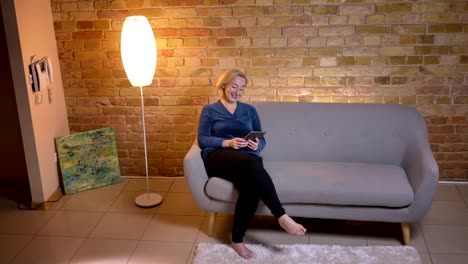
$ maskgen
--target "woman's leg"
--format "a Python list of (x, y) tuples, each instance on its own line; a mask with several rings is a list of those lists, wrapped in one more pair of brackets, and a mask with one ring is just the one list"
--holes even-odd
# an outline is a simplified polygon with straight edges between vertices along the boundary
[(253, 190), (246, 190), (247, 188), (238, 189), (239, 195), (236, 203), (233, 220), (232, 237), (232, 241), (235, 243), (239, 243), (243, 242), (243, 238), (245, 235), (248, 226), (254, 215), (257, 208), (259, 202), (259, 198)]
[(253, 217), (257, 207), (259, 200), (258, 196), (252, 191), (251, 184), (246, 184), (245, 178), (246, 172), (244, 172), (245, 168), (242, 164), (242, 160), (244, 159), (244, 155), (238, 155), (239, 152), (234, 150), (222, 149), (209, 154), (205, 161), (205, 166), (210, 177), (219, 177), (231, 181), (236, 187), (239, 193), (235, 208), (232, 231), (232, 247), (240, 256), (246, 259), (250, 259), (254, 257), (254, 253), (244, 245), (243, 239), (249, 223)]
[(249, 180), (249, 168), (245, 165), (251, 157), (251, 155), (230, 149), (220, 149), (209, 154), (205, 161), (205, 166), (210, 177), (219, 177), (231, 181), (239, 192), (239, 195), (235, 205), (232, 241), (235, 243), (241, 243), (247, 229), (249, 223), (253, 217), (258, 204), (259, 198), (255, 190), (252, 186), (253, 184), (252, 180)]
[[(244, 165), (249, 168), (248, 179), (254, 179), (253, 184), (245, 183), (244, 186), (252, 186), (252, 190), (245, 192), (254, 195), (258, 194), (260, 198), (271, 211), (272, 213), (278, 221), (281, 227), (287, 231), (290, 235), (305, 235), (306, 229), (302, 225), (298, 224), (290, 217), (286, 213), (278, 197), (272, 180), (267, 171), (264, 169), (262, 160), (256, 156), (252, 156), (252, 158), (247, 161)], [(251, 212), (254, 214), (255, 210)]]
[(205, 166), (210, 177), (216, 176), (231, 181), (235, 185), (239, 192), (239, 197), (236, 203), (234, 215), (233, 242), (241, 242), (248, 225), (256, 210), (260, 198), (278, 220), (286, 212), (280, 202), (271, 178), (264, 168), (262, 160), (256, 156), (230, 149), (220, 149), (209, 154), (205, 161)]

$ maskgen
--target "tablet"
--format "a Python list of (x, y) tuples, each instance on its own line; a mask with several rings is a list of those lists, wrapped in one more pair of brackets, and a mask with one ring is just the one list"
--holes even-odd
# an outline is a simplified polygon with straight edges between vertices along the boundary
[(251, 132), (243, 138), (246, 140), (255, 140), (255, 138), (259, 138), (266, 134), (266, 132), (262, 131), (253, 131)]

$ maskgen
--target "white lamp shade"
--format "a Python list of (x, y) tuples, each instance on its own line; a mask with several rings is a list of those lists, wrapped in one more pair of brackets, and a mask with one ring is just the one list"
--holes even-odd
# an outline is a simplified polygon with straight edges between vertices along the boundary
[(132, 85), (133, 86), (146, 86), (151, 84), (155, 72), (157, 60), (157, 50), (156, 41), (151, 27), (146, 17), (142, 16), (130, 16), (125, 19), (122, 31), (121, 40), (121, 55), (124, 68), (128, 78)]

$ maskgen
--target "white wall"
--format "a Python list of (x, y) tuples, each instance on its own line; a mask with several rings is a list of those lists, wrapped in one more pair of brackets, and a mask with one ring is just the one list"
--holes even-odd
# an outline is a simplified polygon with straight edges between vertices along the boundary
[[(32, 200), (38, 203), (45, 201), (59, 188), (59, 169), (55, 157), (55, 136), (69, 135), (69, 128), (55, 37), (50, 0), (1, 0), (2, 13), (3, 13), (12, 70), (12, 74), (15, 90), (21, 129), (31, 190)], [(32, 55), (41, 58), (47, 56), (51, 59), (54, 73), (52, 87), (54, 100), (49, 104), (47, 88), (38, 93), (33, 93), (29, 79), (29, 71), (28, 66), (31, 62)], [(41, 104), (36, 104), (35, 97), (42, 94), (43, 100)]]

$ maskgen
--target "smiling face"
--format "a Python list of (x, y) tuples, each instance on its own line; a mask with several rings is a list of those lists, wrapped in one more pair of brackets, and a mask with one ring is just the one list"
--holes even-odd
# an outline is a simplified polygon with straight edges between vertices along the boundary
[(231, 81), (224, 85), (223, 90), (223, 98), (229, 103), (234, 103), (238, 101), (242, 96), (246, 85), (246, 79), (242, 77), (239, 76), (235, 76)]

